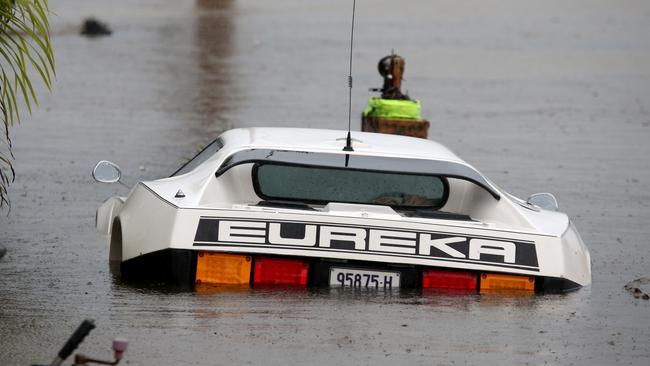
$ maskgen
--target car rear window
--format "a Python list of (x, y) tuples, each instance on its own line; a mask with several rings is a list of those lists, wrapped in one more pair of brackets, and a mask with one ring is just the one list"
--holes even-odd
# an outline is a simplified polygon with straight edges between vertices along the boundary
[(265, 200), (283, 200), (325, 204), (329, 202), (335, 202), (384, 205), (398, 207), (418, 207), (439, 208), (443, 206), (448, 196), (448, 185), (446, 179), (435, 175), (409, 174), (390, 172), (367, 171), (347, 168), (343, 169), (312, 166), (302, 166), (278, 164), (258, 164), (253, 167), (253, 177), (256, 193)]

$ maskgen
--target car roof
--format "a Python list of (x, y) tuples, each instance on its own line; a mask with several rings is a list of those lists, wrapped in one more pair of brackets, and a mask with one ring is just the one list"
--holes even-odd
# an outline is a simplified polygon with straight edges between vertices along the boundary
[[(174, 196), (179, 187), (174, 182), (180, 179), (184, 180), (187, 186), (206, 187), (210, 177), (218, 176), (233, 166), (249, 162), (275, 162), (333, 167), (345, 161), (358, 168), (373, 170), (438, 174), (470, 181), (482, 187), (498, 200), (501, 196), (497, 187), (478, 171), (441, 144), (426, 139), (395, 135), (351, 131), (354, 151), (344, 151), (347, 130), (338, 130), (294, 128), (256, 127), (227, 130), (214, 141), (219, 146), (212, 155), (186, 173), (143, 183), (162, 197)], [(331, 154), (340, 154), (344, 160), (337, 161)], [(410, 160), (402, 163), (400, 159)], [(186, 199), (185, 204), (191, 204)]]
[(346, 153), (362, 155), (401, 157), (458, 162), (467, 165), (467, 164), (450, 150), (439, 143), (426, 139), (386, 134), (351, 131), (354, 152), (342, 152), (346, 141), (347, 131), (341, 130), (293, 128), (257, 127), (255, 128), (242, 128), (230, 130), (221, 135), (225, 150), (256, 149), (266, 149), (339, 153)]

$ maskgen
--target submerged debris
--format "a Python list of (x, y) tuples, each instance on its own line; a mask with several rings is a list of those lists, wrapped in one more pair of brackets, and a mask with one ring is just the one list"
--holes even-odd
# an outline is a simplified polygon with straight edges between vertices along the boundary
[(650, 278), (640, 278), (630, 282), (623, 287), (629, 292), (636, 298), (640, 298), (645, 300), (649, 300), (650, 296), (646, 290), (646, 289), (650, 288)]
[(6, 248), (1, 245), (0, 246), (0, 260), (6, 253)]
[(105, 22), (103, 23), (94, 18), (87, 18), (82, 25), (80, 33), (83, 35), (90, 37), (105, 36), (111, 35), (112, 31)]

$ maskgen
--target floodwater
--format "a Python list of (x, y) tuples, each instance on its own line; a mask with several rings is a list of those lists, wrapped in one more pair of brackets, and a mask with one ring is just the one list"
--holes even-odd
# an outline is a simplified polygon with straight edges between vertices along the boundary
[[(550, 190), (575, 221), (592, 254), (593, 285), (570, 294), (527, 297), (333, 291), (179, 291), (123, 285), (109, 272), (106, 246), (94, 231), (94, 211), (107, 196), (127, 193), (122, 186), (93, 184), (89, 171), (100, 158), (120, 163), (127, 183), (166, 176), (222, 130), (243, 126), (347, 127), (347, 65), (351, 1), (259, 1), (113, 1), (52, 0), (52, 25), (58, 75), (53, 94), (43, 96), (41, 106), (13, 132), (18, 176), (10, 191), (13, 205), (10, 215), (0, 217), (0, 244), (9, 250), (0, 261), (0, 365), (19, 365), (49, 361), (84, 317), (96, 318), (97, 327), (79, 349), (84, 353), (109, 358), (110, 340), (118, 335), (131, 340), (125, 360), (138, 365), (326, 364), (521, 365), (650, 365), (650, 301), (635, 298), (623, 288), (628, 281), (650, 276), (650, 4), (646, 1), (483, 1), (358, 1), (355, 41), (353, 114), (358, 117), (369, 95), (367, 88), (381, 86), (375, 63), (393, 49), (406, 58), (406, 90), (423, 103), (423, 115), (432, 122), (430, 136), (448, 146), (510, 192), (521, 197)], [(109, 38), (86, 39), (76, 34), (83, 18), (92, 15), (108, 23), (114, 32)]]

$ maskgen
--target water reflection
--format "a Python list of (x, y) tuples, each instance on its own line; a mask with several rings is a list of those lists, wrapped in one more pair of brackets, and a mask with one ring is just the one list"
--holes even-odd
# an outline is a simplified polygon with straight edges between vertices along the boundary
[(234, 35), (235, 31), (233, 23), (234, 0), (196, 0), (194, 42), (197, 55), (196, 64), (198, 68), (196, 90), (190, 93), (193, 97), (192, 103), (199, 117), (199, 123), (193, 126), (196, 131), (196, 136), (207, 136), (208, 141), (211, 137), (229, 127), (225, 113), (232, 108), (233, 97), (236, 93), (232, 78), (233, 71), (230, 60), (232, 56)]
[(191, 297), (202, 299), (228, 298), (232, 299), (245, 297), (253, 299), (263, 298), (269, 301), (296, 301), (300, 299), (307, 301), (321, 301), (368, 302), (392, 304), (435, 306), (452, 306), (456, 309), (469, 309), (469, 305), (473, 304), (483, 306), (517, 306), (534, 307), (544, 302), (562, 300), (576, 293), (560, 294), (538, 294), (530, 292), (502, 291), (481, 292), (456, 290), (395, 288), (391, 289), (327, 287), (278, 286), (270, 285), (223, 285), (203, 283), (193, 285), (177, 286), (162, 282), (122, 280), (119, 271), (119, 264), (111, 263), (111, 269), (113, 289), (119, 292), (133, 292), (149, 294), (180, 294)]
[(206, 283), (202, 283), (200, 284), (196, 284), (194, 288), (195, 295), (202, 296), (215, 294), (226, 293), (246, 293), (250, 291), (250, 287), (247, 285), (218, 285)]

